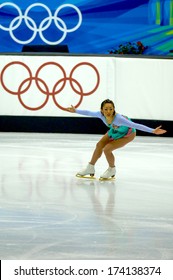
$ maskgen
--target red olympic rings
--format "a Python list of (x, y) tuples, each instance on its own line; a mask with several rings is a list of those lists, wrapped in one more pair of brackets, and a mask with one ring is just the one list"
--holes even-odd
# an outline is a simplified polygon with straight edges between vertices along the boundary
[[(99, 86), (100, 82), (100, 76), (98, 70), (92, 63), (86, 62), (81, 62), (75, 65), (72, 69), (68, 78), (66, 72), (62, 66), (59, 63), (50, 61), (42, 64), (36, 71), (35, 75), (33, 75), (31, 69), (24, 63), (20, 61), (14, 61), (5, 65), (1, 72), (0, 77), (0, 81), (5, 91), (13, 95), (17, 95), (20, 102), (22, 106), (28, 110), (32, 110), (33, 111), (42, 109), (47, 103), (51, 95), (55, 105), (60, 109), (66, 111), (65, 107), (61, 106), (57, 100), (57, 96), (65, 87), (68, 81), (72, 90), (79, 96), (79, 100), (74, 107), (77, 108), (82, 102), (84, 96), (88, 96), (92, 94), (96, 91)], [(88, 67), (93, 70), (96, 77), (96, 82), (92, 90), (84, 92), (83, 88), (79, 81), (74, 78), (74, 74), (76, 70), (83, 66)], [(7, 71), (11, 66), (20, 66), (23, 68), (21, 73), (23, 73), (25, 69), (28, 77), (21, 82), (19, 81), (18, 87), (16, 91), (12, 90), (7, 84), (4, 77), (8, 74)], [(34, 81), (38, 90), (45, 95), (45, 98), (41, 105), (33, 107), (33, 106), (26, 105), (22, 98), (23, 94), (27, 92), (30, 88)], [(62, 77), (57, 80), (54, 84), (50, 91), (50, 85), (46, 83), (45, 79), (40, 77), (42, 70), (46, 71), (45, 70), (47, 66), (53, 66), (60, 70)], [(9, 83), (11, 77), (7, 79)], [(50, 74), (52, 73), (48, 72), (50, 76)], [(16, 78), (19, 79), (19, 77)]]

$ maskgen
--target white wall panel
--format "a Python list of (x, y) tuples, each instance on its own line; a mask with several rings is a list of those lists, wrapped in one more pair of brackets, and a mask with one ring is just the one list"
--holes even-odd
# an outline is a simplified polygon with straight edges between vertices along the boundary
[[(114, 64), (113, 59), (108, 59), (104, 57), (87, 57), (55, 56), (0, 56), (1, 61), (0, 68), (1, 73), (0, 96), (0, 115), (39, 116), (69, 116), (69, 112), (66, 112), (64, 109), (72, 104), (77, 107), (80, 101), (80, 108), (86, 108), (94, 110), (98, 110), (103, 99), (108, 98), (113, 99), (115, 90), (114, 69)], [(55, 100), (52, 98), (53, 92), (58, 91), (55, 95)], [(36, 73), (41, 66), (38, 75)], [(62, 107), (63, 108), (58, 107), (57, 103)], [(39, 84), (35, 84), (37, 80)], [(70, 83), (70, 76), (71, 78), (71, 86)]]
[(140, 58), (116, 58), (116, 102), (117, 110), (123, 113), (128, 115), (133, 118), (142, 119), (169, 120), (173, 120), (173, 111), (172, 107), (173, 101), (173, 60), (166, 59)]
[[(173, 101), (173, 60), (169, 59), (141, 58), (137, 57), (131, 58), (106, 56), (43, 56), (2, 55), (0, 58), (0, 71), (1, 75), (0, 90), (0, 115), (33, 116), (68, 116), (75, 117), (79, 115), (67, 113), (64, 109), (72, 104), (80, 109), (99, 110), (102, 101), (108, 98), (114, 100), (117, 112), (127, 115), (132, 118), (140, 119), (161, 120), (173, 120), (173, 111), (172, 107)], [(53, 100), (53, 88), (59, 91)], [(71, 85), (70, 82), (70, 72), (71, 74)], [(88, 95), (89, 91), (93, 93)], [(39, 69), (38, 76), (36, 74)], [(47, 94), (43, 93), (47, 90)], [(58, 108), (57, 102), (60, 106)]]

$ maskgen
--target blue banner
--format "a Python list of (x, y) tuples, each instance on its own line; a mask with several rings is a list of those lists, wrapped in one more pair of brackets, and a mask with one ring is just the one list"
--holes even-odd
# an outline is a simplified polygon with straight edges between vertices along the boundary
[(107, 0), (106, 2), (102, 0), (93, 1), (89, 0), (62, 1), (54, 0), (40, 0), (36, 1), (30, 0), (25, 1), (21, 0), (15, 0), (13, 1), (0, 1), (0, 52), (21, 52), (24, 45), (47, 45), (52, 46), (63, 45), (67, 45), (71, 53), (107, 54), (113, 49), (118, 49), (120, 45), (126, 45), (127, 42), (133, 43), (140, 42), (147, 47), (143, 53), (149, 55), (170, 55), (170, 51), (173, 47), (172, 42), (173, 8), (173, 0)]

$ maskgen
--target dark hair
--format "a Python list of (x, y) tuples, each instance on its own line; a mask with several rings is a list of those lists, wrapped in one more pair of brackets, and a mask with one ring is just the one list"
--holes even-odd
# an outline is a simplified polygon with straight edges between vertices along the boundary
[[(104, 100), (101, 104), (101, 110), (102, 110), (105, 104), (109, 103), (113, 105), (114, 109), (115, 109), (115, 106), (113, 101), (109, 99)], [(115, 114), (115, 110), (114, 111), (114, 116)]]

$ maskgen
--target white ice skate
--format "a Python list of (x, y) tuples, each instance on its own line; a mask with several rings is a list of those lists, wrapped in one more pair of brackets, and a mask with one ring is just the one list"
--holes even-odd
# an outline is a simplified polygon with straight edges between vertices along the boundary
[(76, 174), (77, 177), (82, 178), (95, 179), (94, 175), (95, 173), (95, 169), (94, 165), (93, 165), (89, 163), (86, 168), (83, 169)]
[(111, 180), (115, 178), (116, 171), (115, 167), (110, 167), (100, 176), (99, 180)]

